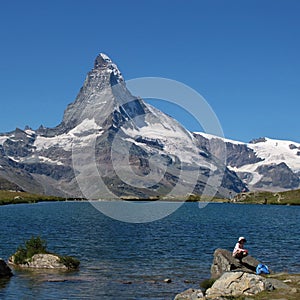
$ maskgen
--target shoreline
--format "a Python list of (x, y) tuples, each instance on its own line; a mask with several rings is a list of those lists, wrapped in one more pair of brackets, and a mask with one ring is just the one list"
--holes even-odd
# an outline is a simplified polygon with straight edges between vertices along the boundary
[(267, 204), (256, 202), (233, 202), (226, 199), (220, 199), (209, 201), (190, 200), (170, 199), (153, 200), (145, 199), (131, 199), (133, 200), (127, 199), (128, 200), (120, 199), (108, 199), (90, 200), (86, 199), (68, 198), (54, 199), (50, 197), (46, 197), (42, 199), (24, 199), (0, 200), (0, 206), (14, 205), (21, 204), (32, 204), (62, 202), (109, 202), (116, 203), (121, 201), (145, 203), (150, 202), (173, 203), (181, 202), (184, 203), (194, 203), (217, 204), (221, 204), (244, 205), (263, 205), (270, 206), (268, 205), (277, 206), (291, 206), (296, 207), (300, 205), (300, 203), (267, 203)]
[(296, 206), (300, 205), (300, 190), (294, 190), (283, 192), (275, 192), (259, 191), (240, 193), (230, 199), (228, 198), (219, 198), (217, 197), (211, 198), (207, 196), (196, 195), (182, 196), (180, 195), (167, 198), (157, 196), (146, 198), (139, 198), (135, 196), (120, 196), (119, 198), (111, 199), (106, 199), (90, 200), (83, 198), (69, 197), (61, 197), (42, 195), (22, 191), (0, 190), (0, 205), (21, 204), (32, 204), (42, 202), (54, 202), (77, 201), (109, 201), (116, 202), (120, 201), (137, 202), (180, 202), (215, 203), (244, 204), (276, 205), (291, 206)]

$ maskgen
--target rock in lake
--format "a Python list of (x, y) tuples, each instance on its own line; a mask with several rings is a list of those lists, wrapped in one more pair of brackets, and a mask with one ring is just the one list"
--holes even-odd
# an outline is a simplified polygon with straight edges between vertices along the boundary
[(6, 277), (10, 277), (14, 275), (13, 274), (11, 270), (4, 260), (2, 259), (0, 259), (0, 278)]
[(256, 273), (256, 269), (257, 265), (261, 262), (258, 261), (254, 258), (250, 256), (247, 256), (240, 260), (233, 257), (231, 252), (227, 250), (223, 249), (216, 249), (214, 253), (214, 256), (213, 263), (211, 267), (211, 278), (218, 278), (225, 272), (233, 271), (236, 270), (252, 273)]
[(14, 266), (21, 268), (42, 269), (53, 269), (64, 270), (77, 269), (80, 263), (78, 260), (70, 256), (62, 256), (49, 252), (46, 248), (46, 241), (42, 239), (38, 236), (36, 237), (32, 236), (31, 239), (26, 241), (24, 246), (20, 245), (17, 251), (10, 257), (8, 262)]
[(216, 299), (219, 297), (223, 297), (252, 296), (266, 290), (269, 291), (274, 289), (274, 286), (265, 278), (259, 275), (247, 273), (240, 271), (235, 272), (227, 272), (222, 275), (219, 279), (215, 281), (211, 288), (206, 291), (206, 299)]
[(23, 268), (45, 269), (59, 269), (64, 270), (71, 269), (66, 265), (64, 263), (59, 256), (52, 254), (34, 254), (26, 263), (22, 264), (16, 264), (14, 255), (9, 258), (9, 263), (15, 266), (17, 266)]

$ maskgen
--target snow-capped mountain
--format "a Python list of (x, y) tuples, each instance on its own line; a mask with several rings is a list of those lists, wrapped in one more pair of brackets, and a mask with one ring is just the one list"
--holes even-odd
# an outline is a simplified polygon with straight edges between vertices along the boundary
[[(260, 138), (247, 143), (240, 142), (227, 139), (222, 139), (226, 143), (227, 155), (227, 165), (230, 170), (234, 171), (250, 190), (264, 190), (279, 191), (299, 188), (300, 180), (300, 144), (292, 141), (278, 140), (267, 138)], [(220, 138), (210, 135), (202, 133), (194, 133), (205, 144), (206, 140), (220, 139)]]
[[(124, 79), (116, 64), (105, 54), (98, 54), (92, 70), (88, 73), (75, 101), (66, 108), (62, 122), (54, 128), (41, 127), (35, 131), (28, 127), (23, 130), (19, 129), (9, 133), (0, 134), (0, 181), (14, 183), (21, 189), (32, 192), (70, 197), (107, 198), (113, 195), (145, 198), (159, 196), (185, 196), (191, 193), (210, 195), (216, 192), (220, 195), (228, 197), (235, 193), (248, 189), (289, 189), (299, 187), (300, 161), (300, 144), (284, 141), (277, 141), (269, 139), (261, 139), (247, 144), (219, 138), (202, 133), (191, 133), (175, 120), (145, 102), (141, 98), (133, 96), (128, 90)], [(221, 159), (227, 148), (227, 164)]]
[[(0, 135), (0, 177), (15, 183), (23, 189), (28, 191), (55, 195), (72, 196), (86, 196), (82, 191), (87, 189), (92, 198), (106, 197), (108, 189), (113, 195), (146, 197), (167, 195), (172, 196), (184, 196), (190, 193), (198, 193), (228, 195), (233, 192), (238, 192), (246, 188), (244, 183), (218, 159), (218, 155), (213, 155), (197, 143), (197, 139), (175, 120), (131, 94), (127, 89), (125, 82), (118, 68), (106, 54), (99, 54), (95, 60), (94, 67), (88, 74), (76, 99), (66, 109), (62, 122), (56, 128), (40, 128), (36, 130), (28, 128)], [(101, 178), (103, 185), (99, 185), (96, 175)]]

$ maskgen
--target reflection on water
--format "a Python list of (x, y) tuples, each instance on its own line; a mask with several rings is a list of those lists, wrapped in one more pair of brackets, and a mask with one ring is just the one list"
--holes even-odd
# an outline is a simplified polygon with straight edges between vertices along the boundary
[[(27, 239), (34, 235), (39, 235), (48, 241), (48, 250), (64, 255), (72, 255), (81, 260), (80, 270), (71, 272), (14, 271), (15, 276), (6, 281), (0, 281), (0, 299), (156, 299), (172, 299), (175, 294), (190, 287), (199, 288), (199, 281), (209, 277), (213, 253), (216, 248), (232, 249), (239, 235), (247, 236), (247, 247), (251, 254), (277, 271), (300, 272), (299, 233), (299, 225), (300, 207), (219, 204), (210, 204), (200, 210), (197, 203), (186, 203), (170, 216), (156, 222), (140, 224), (131, 224), (113, 220), (99, 213), (90, 203), (66, 202), (64, 203), (43, 203), (30, 205), (0, 206), (0, 256), (6, 259)], [(164, 278), (171, 278), (172, 282), (168, 284), (164, 282)]]

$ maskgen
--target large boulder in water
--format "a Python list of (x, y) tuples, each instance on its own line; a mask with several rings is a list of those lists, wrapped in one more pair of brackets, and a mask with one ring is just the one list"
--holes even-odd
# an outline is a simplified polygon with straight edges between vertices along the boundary
[(13, 274), (11, 270), (4, 260), (2, 259), (0, 259), (0, 278), (6, 277), (10, 277), (14, 275)]
[(61, 256), (47, 251), (46, 246), (46, 241), (41, 239), (39, 236), (35, 237), (33, 236), (30, 240), (26, 241), (24, 246), (19, 246), (18, 250), (10, 257), (8, 262), (12, 265), (18, 267), (22, 268), (43, 269), (61, 269), (59, 270), (68, 269), (77, 269), (80, 263), (78, 260), (70, 256)]
[(219, 299), (219, 297), (228, 297), (249, 296), (253, 296), (265, 290), (270, 291), (274, 289), (272, 283), (265, 278), (259, 275), (237, 271), (235, 272), (226, 272), (218, 279), (215, 282), (206, 292), (206, 299)]
[(251, 273), (255, 273), (256, 271), (257, 264), (261, 263), (254, 258), (250, 256), (247, 256), (242, 259), (237, 259), (233, 257), (231, 252), (227, 250), (223, 249), (216, 249), (214, 253), (213, 263), (211, 267), (211, 278), (219, 278), (224, 272), (235, 271), (241, 271)]
[[(9, 259), (9, 263), (13, 265), (21, 268), (42, 269), (58, 269), (62, 270), (75, 269), (79, 266), (79, 261), (75, 260), (72, 258), (70, 259), (70, 263), (66, 263), (66, 260), (65, 260), (61, 257), (57, 255), (51, 254), (35, 254), (29, 259), (24, 263), (18, 265), (15, 261), (15, 255), (11, 256)], [(73, 262), (74, 260), (75, 264)]]

